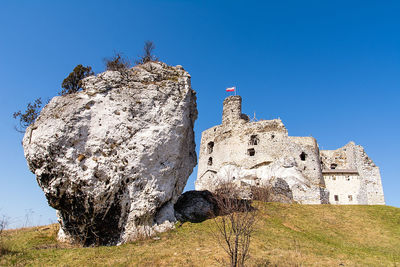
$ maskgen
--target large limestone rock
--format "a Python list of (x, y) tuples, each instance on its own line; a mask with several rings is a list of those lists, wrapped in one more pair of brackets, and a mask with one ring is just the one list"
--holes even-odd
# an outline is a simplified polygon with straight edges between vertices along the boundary
[(153, 62), (137, 66), (125, 72), (107, 71), (96, 76), (89, 77), (83, 80), (83, 91), (71, 95), (54, 97), (44, 108), (36, 122), (28, 128), (23, 140), (24, 153), (31, 171), (36, 174), (38, 184), (44, 192), (49, 204), (57, 210), (61, 227), (59, 234), (59, 239), (74, 239), (86, 245), (101, 244), (120, 244), (134, 239), (140, 235), (163, 231), (172, 227), (175, 220), (173, 205), (181, 194), (188, 178), (196, 164), (196, 159), (193, 126), (197, 116), (195, 92), (191, 89), (190, 76), (181, 66), (172, 67), (165, 64)]

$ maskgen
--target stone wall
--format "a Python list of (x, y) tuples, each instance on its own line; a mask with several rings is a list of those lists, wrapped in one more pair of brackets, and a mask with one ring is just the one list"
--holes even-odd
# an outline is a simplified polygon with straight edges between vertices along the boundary
[(347, 172), (343, 172), (329, 173), (323, 173), (326, 187), (329, 191), (329, 203), (334, 204), (363, 204), (363, 198), (360, 193), (361, 191), (361, 178), (357, 172)]
[(222, 122), (224, 125), (237, 122), (241, 119), (241, 104), (242, 100), (240, 96), (232, 96), (225, 99), (223, 105), (223, 120)]
[(209, 129), (203, 132), (201, 141), (198, 172), (198, 178), (196, 182), (196, 190), (213, 190), (221, 180), (232, 180), (243, 179), (249, 184), (251, 180), (260, 184), (273, 182), (282, 176), (286, 176), (293, 191), (293, 200), (304, 203), (321, 203), (320, 185), (323, 184), (317, 141), (311, 137), (289, 137), (286, 129), (281, 120), (264, 120), (256, 122), (250, 122), (237, 116), (241, 113), (241, 96), (231, 96), (224, 100), (223, 124)]
[[(358, 190), (356, 199), (353, 198), (354, 204), (369, 204), (384, 205), (385, 203), (379, 167), (376, 166), (366, 153), (363, 147), (356, 145), (353, 141), (343, 147), (336, 150), (321, 150), (321, 158), (323, 170), (330, 170), (335, 172), (325, 175), (327, 183), (327, 189), (333, 194), (339, 195), (339, 202), (335, 201), (330, 203), (345, 204), (351, 204), (349, 203), (341, 203), (340, 195), (344, 196), (354, 191)], [(342, 170), (350, 170), (358, 174), (355, 178)], [(343, 184), (338, 181), (344, 181)], [(334, 178), (337, 180), (332, 180)]]
[(383, 191), (378, 167), (369, 158), (361, 146), (357, 146), (352, 142), (340, 149), (331, 151), (325, 150), (320, 152), (316, 139), (312, 137), (290, 137), (281, 119), (255, 121), (251, 123), (247, 116), (241, 113), (241, 96), (230, 96), (223, 101), (223, 109), (222, 124), (203, 131), (201, 140), (196, 190), (208, 190), (213, 191), (220, 183), (229, 181), (239, 185), (258, 186), (276, 186), (278, 179), (285, 182), (290, 189), (294, 201), (310, 204), (328, 203), (337, 204), (384, 204)]

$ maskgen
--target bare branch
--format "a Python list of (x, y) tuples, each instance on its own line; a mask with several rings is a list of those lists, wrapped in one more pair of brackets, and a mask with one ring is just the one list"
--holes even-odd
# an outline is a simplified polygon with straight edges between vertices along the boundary
[(2, 215), (4, 216), (0, 217), (0, 256), (6, 254), (9, 250), (5, 247), (4, 240), (4, 234), (3, 232), (7, 227), (9, 223), (9, 219), (6, 216)]
[(13, 118), (19, 120), (20, 128), (16, 127), (14, 128), (19, 132), (24, 133), (26, 128), (30, 125), (35, 122), (36, 118), (39, 116), (42, 106), (42, 102), (41, 98), (37, 98), (33, 103), (28, 103), (26, 110), (24, 112), (20, 111), (14, 112), (13, 114)]
[(105, 58), (104, 61), (106, 65), (106, 69), (108, 70), (115, 71), (123, 72), (130, 68), (131, 66), (131, 64), (129, 60), (120, 53), (118, 53), (116, 52), (113, 57), (109, 58)]
[(143, 55), (139, 56), (139, 58), (136, 62), (136, 64), (144, 64), (148, 62), (156, 61), (160, 60), (152, 53), (154, 53), (155, 47), (154, 43), (151, 41), (146, 41), (143, 50)]
[(230, 267), (244, 266), (245, 262), (249, 257), (249, 250), (251, 238), (251, 235), (254, 229), (255, 217), (255, 210), (250, 206), (250, 201), (240, 198), (240, 191), (238, 187), (231, 183), (224, 183), (226, 184), (221, 184), (215, 193), (215, 198), (218, 205), (219, 214), (224, 216), (213, 218), (217, 229), (216, 235), (219, 245), (223, 248), (230, 260)]

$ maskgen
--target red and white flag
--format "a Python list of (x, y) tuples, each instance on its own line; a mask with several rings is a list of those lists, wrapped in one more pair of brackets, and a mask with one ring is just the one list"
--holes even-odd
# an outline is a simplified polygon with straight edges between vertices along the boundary
[(234, 92), (236, 89), (236, 87), (229, 87), (231, 88), (226, 88), (226, 91), (229, 92)]

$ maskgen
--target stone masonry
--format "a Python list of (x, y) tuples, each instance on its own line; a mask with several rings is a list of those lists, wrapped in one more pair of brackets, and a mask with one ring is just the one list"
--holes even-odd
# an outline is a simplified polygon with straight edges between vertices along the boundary
[(289, 194), (295, 202), (306, 204), (385, 204), (379, 169), (368, 157), (363, 148), (351, 142), (344, 147), (333, 151), (320, 151), (316, 139), (312, 137), (290, 137), (281, 119), (250, 121), (248, 116), (241, 113), (241, 96), (230, 96), (223, 101), (223, 110), (222, 123), (202, 132), (196, 190), (215, 190), (222, 182), (233, 182), (244, 188), (252, 186), (269, 186), (289, 189)]

